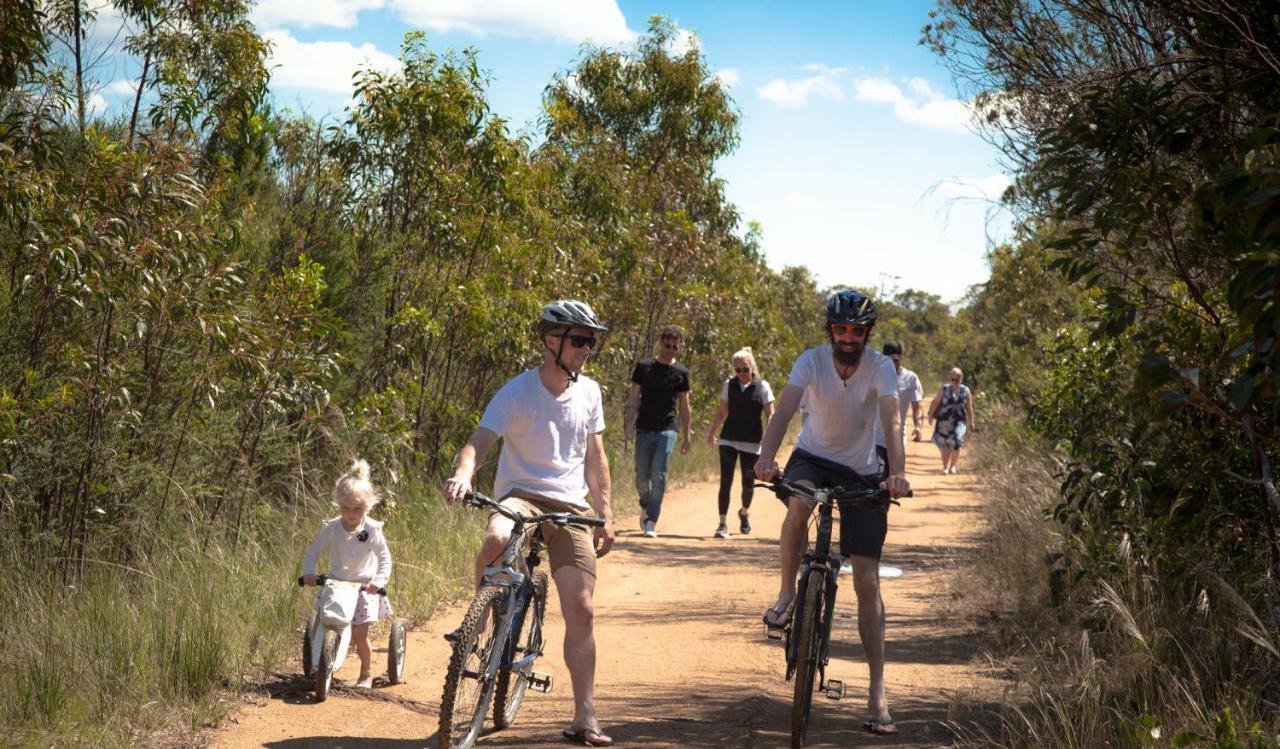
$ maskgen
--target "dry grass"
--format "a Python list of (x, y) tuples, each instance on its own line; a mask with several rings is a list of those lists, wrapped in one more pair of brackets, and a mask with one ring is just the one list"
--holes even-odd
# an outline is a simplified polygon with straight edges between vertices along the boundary
[(1006, 413), (1000, 437), (975, 447), (975, 458), (989, 490), (985, 539), (972, 567), (958, 573), (954, 584), (962, 611), (986, 642), (994, 668), (1013, 677), (1013, 684), (1002, 703), (994, 708), (961, 702), (952, 709), (960, 744), (967, 747), (1055, 747), (1087, 749), (1128, 746), (1280, 747), (1280, 707), (1266, 699), (1280, 670), (1276, 633), (1268, 631), (1242, 596), (1221, 579), (1202, 570), (1182, 575), (1165, 569), (1163, 578), (1125, 562), (1126, 546), (1120, 543), (1109, 578), (1080, 576), (1064, 570), (1058, 558), (1067, 542), (1046, 514), (1058, 501), (1053, 450), (1024, 432), (1017, 419)]

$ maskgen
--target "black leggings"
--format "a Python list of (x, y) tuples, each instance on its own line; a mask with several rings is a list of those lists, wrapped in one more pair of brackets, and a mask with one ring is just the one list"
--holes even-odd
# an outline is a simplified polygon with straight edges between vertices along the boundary
[(755, 476), (753, 470), (758, 458), (756, 454), (740, 451), (733, 447), (721, 445), (719, 449), (720, 457), (720, 486), (718, 500), (720, 515), (727, 515), (730, 504), (730, 493), (733, 481), (735, 462), (740, 463), (742, 475), (742, 507), (746, 509), (750, 508), (753, 496), (753, 485)]

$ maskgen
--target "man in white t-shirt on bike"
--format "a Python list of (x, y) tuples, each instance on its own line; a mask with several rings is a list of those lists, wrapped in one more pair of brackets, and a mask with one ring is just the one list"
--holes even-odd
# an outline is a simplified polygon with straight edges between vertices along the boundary
[[(763, 439), (755, 474), (767, 482), (781, 473), (774, 458), (800, 402), (804, 397), (808, 414), (784, 474), (790, 482), (809, 487), (855, 489), (871, 481), (897, 499), (909, 492), (900, 432), (897, 378), (892, 359), (866, 347), (878, 315), (875, 303), (860, 291), (845, 289), (831, 294), (826, 303), (826, 329), (830, 343), (804, 352), (795, 362)], [(840, 552), (851, 561), (858, 608), (859, 632), (870, 670), (868, 731), (882, 736), (898, 732), (889, 712), (884, 684), (884, 609), (879, 587), (879, 560), (887, 529), (887, 504), (859, 503), (840, 507)], [(787, 499), (787, 513), (780, 536), (781, 579), (777, 600), (765, 613), (764, 623), (771, 628), (785, 627), (795, 597), (797, 572), (807, 541), (807, 528), (814, 504), (797, 496)], [(885, 448), (877, 449), (877, 425), (883, 426)]]
[[(593, 597), (596, 579), (596, 558), (606, 554), (614, 542), (608, 461), (603, 448), (604, 414), (599, 384), (580, 373), (596, 345), (596, 334), (608, 330), (586, 303), (564, 299), (544, 306), (537, 329), (544, 354), (542, 364), (509, 380), (490, 401), (477, 428), (457, 456), (455, 474), (445, 482), (443, 493), (448, 502), (460, 502), (471, 489), (475, 471), (497, 439), (503, 439), (493, 493), (505, 507), (527, 515), (551, 512), (594, 513), (605, 520), (605, 526), (591, 529), (575, 524), (543, 530), (547, 553), (565, 624), (564, 655), (574, 691), (574, 718), (564, 737), (589, 746), (610, 746), (614, 741), (601, 730), (594, 704), (595, 647)], [(497, 512), (491, 514), (475, 564), (477, 585), (482, 578), (485, 567), (500, 559), (515, 523)]]

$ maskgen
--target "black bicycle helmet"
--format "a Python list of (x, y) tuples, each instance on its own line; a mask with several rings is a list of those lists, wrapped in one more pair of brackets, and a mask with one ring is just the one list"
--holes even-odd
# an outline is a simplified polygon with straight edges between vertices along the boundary
[(555, 301), (544, 306), (539, 321), (574, 327), (581, 327), (602, 332), (607, 332), (609, 328), (602, 323), (589, 305), (584, 302), (568, 299)]
[(860, 291), (849, 289), (844, 289), (831, 293), (826, 302), (826, 319), (828, 323), (854, 324), (858, 325), (873, 326), (878, 318), (877, 306), (874, 301)]

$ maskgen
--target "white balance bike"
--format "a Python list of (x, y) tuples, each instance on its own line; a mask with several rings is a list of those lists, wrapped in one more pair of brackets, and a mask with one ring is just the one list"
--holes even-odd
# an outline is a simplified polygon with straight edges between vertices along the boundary
[[(351, 634), (351, 624), (362, 583), (339, 580), (325, 575), (318, 575), (315, 584), (323, 588), (316, 599), (315, 610), (309, 615), (306, 628), (303, 633), (302, 658), (304, 676), (311, 678), (317, 702), (326, 700), (332, 685), (333, 675), (341, 668), (349, 649)], [(403, 619), (393, 618), (388, 647), (388, 682), (393, 685), (402, 682), (408, 629)], [(377, 592), (384, 597), (388, 592), (383, 588)], [(298, 585), (304, 585), (304, 577), (298, 577)]]

